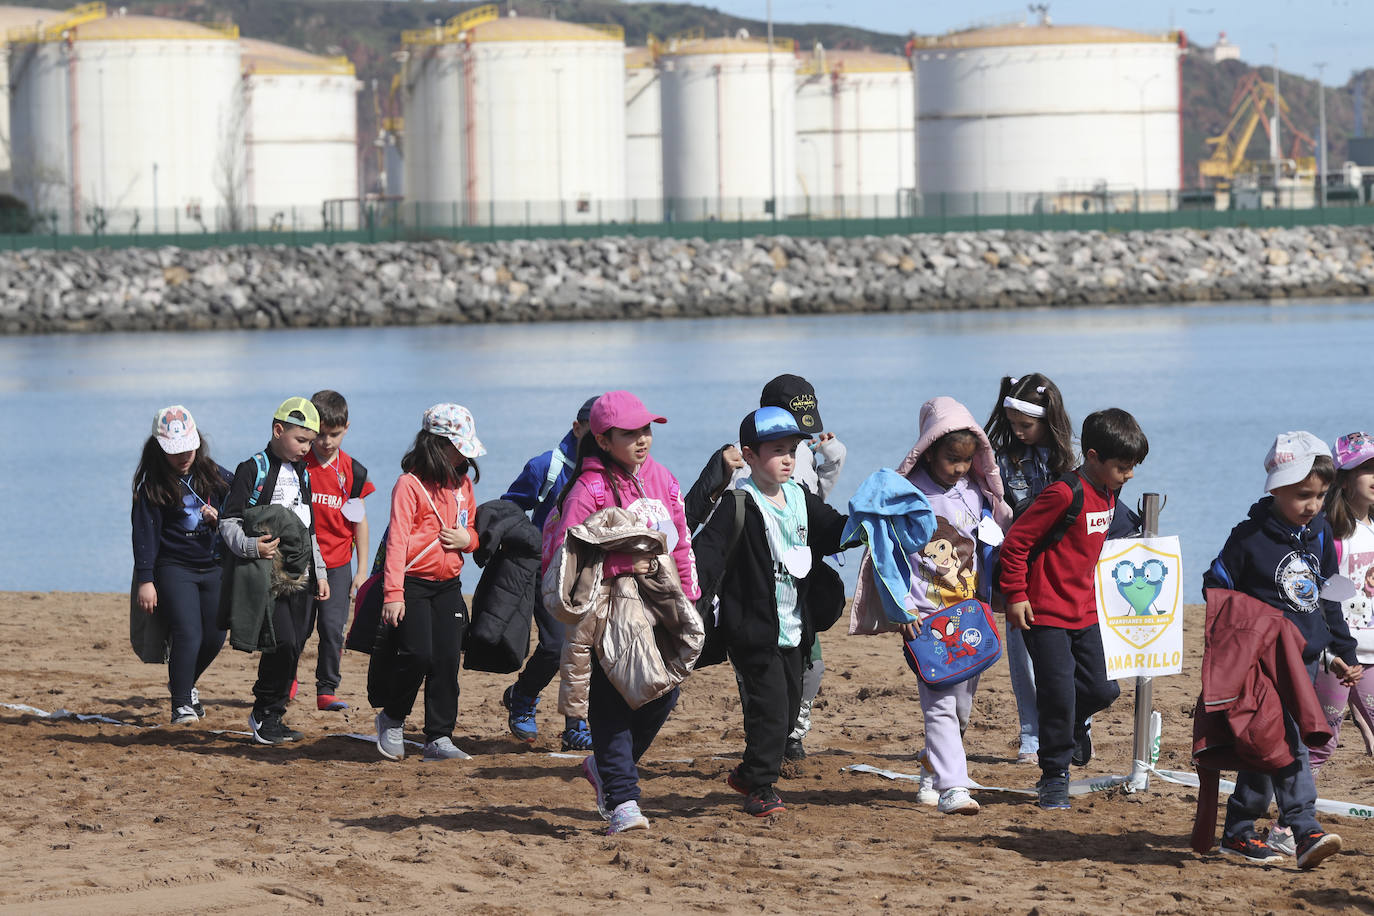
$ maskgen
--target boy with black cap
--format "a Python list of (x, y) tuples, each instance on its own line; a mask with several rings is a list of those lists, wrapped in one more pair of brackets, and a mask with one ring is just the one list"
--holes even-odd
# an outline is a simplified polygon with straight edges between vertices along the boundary
[[(823, 500), (827, 499), (842, 470), (848, 450), (832, 433), (824, 432), (814, 387), (802, 376), (783, 373), (769, 381), (761, 392), (760, 407), (778, 406), (792, 413), (799, 429), (811, 437), (797, 444), (792, 479)], [(684, 500), (688, 524), (694, 528), (709, 516), (714, 505), (728, 489), (736, 488), (750, 473), (739, 453), (737, 445), (725, 445), (715, 452)], [(796, 721), (787, 739), (785, 755), (788, 760), (800, 760), (806, 756), (803, 740), (810, 730), (812, 705), (818, 694), (825, 668), (820, 641), (815, 640), (810, 656), (804, 662), (802, 696)], [(843, 586), (837, 574), (827, 575), (830, 590), (842, 600)]]
[[(816, 635), (806, 602), (814, 548), (827, 555), (838, 550), (846, 519), (792, 479), (798, 445), (811, 438), (787, 409), (768, 405), (746, 416), (740, 426), (741, 452), (751, 474), (738, 487), (746, 494), (742, 502), (723, 500), (693, 543), (703, 592), (714, 592), (720, 601), (717, 628), (740, 681), (746, 737), (743, 761), (727, 777), (729, 786), (747, 796), (743, 810), (759, 818), (785, 810), (774, 786), (779, 774), (788, 735), (795, 721), (801, 699), (802, 669)], [(745, 514), (736, 544), (731, 546), (737, 504)]]
[[(555, 506), (577, 461), (579, 442), (589, 428), (591, 410), (597, 398), (593, 397), (586, 400), (578, 411), (569, 431), (555, 448), (530, 459), (502, 498), (515, 503), (530, 513), (533, 524), (542, 531), (546, 519)], [(534, 615), (538, 636), (537, 645), (515, 683), (502, 694), (502, 704), (508, 711), (508, 727), (514, 736), (525, 742), (533, 742), (537, 736), (536, 710), (540, 693), (559, 672), (565, 633), (565, 626), (551, 615), (536, 595)], [(586, 719), (566, 719), (562, 743), (562, 750), (591, 750), (592, 744)]]
[[(227, 549), (241, 559), (272, 559), (281, 539), (269, 536), (251, 537), (243, 529), (244, 510), (255, 506), (281, 505), (293, 512), (310, 532), (314, 597), (322, 603), (330, 598), (327, 570), (315, 534), (309, 476), (305, 460), (320, 429), (319, 411), (309, 399), (292, 396), (282, 403), (273, 416), (271, 438), (266, 448), (238, 465), (220, 514), (219, 532)], [(291, 697), (291, 688), (307, 627), (310, 593), (305, 590), (278, 595), (273, 602), (271, 624), (277, 648), (262, 653), (253, 690), (255, 701), (248, 721), (256, 744), (273, 745), (301, 739), (302, 734), (288, 727), (282, 718)]]

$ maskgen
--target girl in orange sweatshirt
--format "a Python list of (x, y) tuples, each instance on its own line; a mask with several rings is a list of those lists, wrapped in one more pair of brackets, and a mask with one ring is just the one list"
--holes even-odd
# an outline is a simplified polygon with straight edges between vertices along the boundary
[(422, 429), (400, 463), (403, 472), (393, 489), (384, 567), (382, 619), (386, 637), (372, 655), (369, 673), (369, 698), (382, 707), (375, 720), (377, 749), (386, 759), (399, 760), (406, 755), (402, 730), (423, 682), (425, 689), (424, 760), (465, 759), (469, 756), (453, 744), (452, 735), (457, 713), (459, 657), (468, 614), (459, 580), (464, 555), (478, 548), (473, 482), (481, 478), (475, 458), (485, 454), (470, 413), (460, 405), (444, 403), (425, 411)]

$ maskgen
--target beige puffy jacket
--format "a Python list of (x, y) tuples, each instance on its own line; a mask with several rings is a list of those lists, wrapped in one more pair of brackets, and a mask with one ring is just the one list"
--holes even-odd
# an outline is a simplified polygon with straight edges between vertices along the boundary
[[(569, 628), (563, 652), (559, 710), (565, 716), (586, 719), (593, 649), (608, 678), (633, 710), (671, 691), (689, 675), (704, 643), (704, 627), (693, 603), (684, 596), (675, 563), (667, 553), (665, 534), (648, 528), (625, 509), (610, 506), (588, 517), (582, 524), (569, 528), (542, 581), (544, 606)], [(607, 552), (657, 558), (657, 571), (642, 575), (624, 575), (603, 582), (603, 562)]]

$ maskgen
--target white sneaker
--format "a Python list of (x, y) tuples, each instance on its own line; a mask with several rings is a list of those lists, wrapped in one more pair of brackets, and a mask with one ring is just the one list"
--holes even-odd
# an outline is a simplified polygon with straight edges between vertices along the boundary
[(959, 814), (970, 815), (977, 814), (980, 809), (978, 802), (971, 797), (967, 788), (961, 787), (956, 787), (945, 790), (938, 796), (938, 810), (944, 814)]
[(929, 806), (935, 806), (939, 804), (941, 795), (934, 787), (934, 775), (929, 773), (923, 773), (921, 777), (917, 797), (917, 802), (922, 805)]
[(459, 759), (471, 759), (471, 756), (456, 746), (449, 737), (444, 736), (428, 742), (424, 745), (422, 760), (429, 761)]
[(190, 691), (191, 707), (198, 718), (205, 718), (206, 712), (204, 707), (200, 700), (200, 696), (197, 688), (193, 686)]
[(171, 725), (180, 725), (193, 723), (199, 721), (199, 717), (191, 706), (179, 706), (174, 708), (171, 720)]
[(643, 816), (636, 801), (627, 801), (616, 807), (612, 814), (605, 835), (613, 835), (630, 830), (641, 829), (649, 828), (649, 820)]
[(1290, 828), (1281, 827), (1276, 823), (1271, 823), (1265, 841), (1268, 846), (1276, 852), (1289, 857), (1296, 856), (1296, 841)]

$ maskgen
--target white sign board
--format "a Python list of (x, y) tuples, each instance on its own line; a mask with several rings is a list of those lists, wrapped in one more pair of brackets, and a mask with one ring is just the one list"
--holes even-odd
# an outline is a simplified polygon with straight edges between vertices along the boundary
[(1178, 537), (1153, 538), (1109, 540), (1105, 544), (1095, 572), (1095, 589), (1108, 678), (1115, 679), (1178, 674), (1182, 671), (1183, 641), (1182, 568)]

